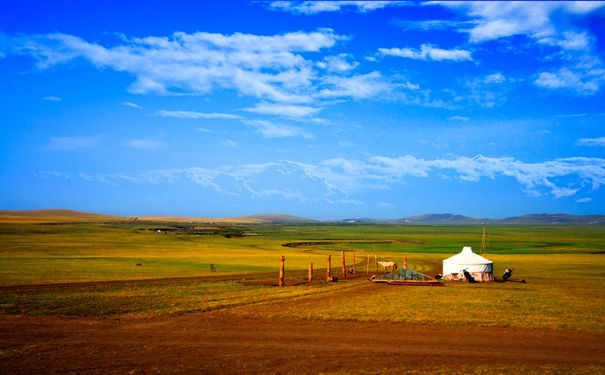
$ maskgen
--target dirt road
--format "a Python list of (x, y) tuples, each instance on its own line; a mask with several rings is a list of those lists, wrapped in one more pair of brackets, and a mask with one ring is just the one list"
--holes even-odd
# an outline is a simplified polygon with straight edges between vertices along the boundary
[(379, 373), (407, 370), (440, 370), (465, 368), (473, 364), (480, 366), (510, 366), (538, 368), (543, 365), (570, 366), (576, 368), (585, 368), (590, 365), (590, 371), (605, 371), (605, 336), (586, 333), (498, 328), (436, 327), (395, 323), (323, 322), (300, 320), (255, 319), (241, 318), (218, 311), (209, 313), (191, 314), (178, 317), (148, 319), (138, 318), (75, 318), (0, 316), (0, 374), (47, 373), (234, 373), (290, 373), (351, 372)]

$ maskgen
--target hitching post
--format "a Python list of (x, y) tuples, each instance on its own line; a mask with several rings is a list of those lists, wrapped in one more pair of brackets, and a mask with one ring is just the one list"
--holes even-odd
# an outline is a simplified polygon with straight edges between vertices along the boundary
[(281, 256), (280, 270), (279, 281), (279, 287), (284, 286), (285, 267), (285, 257), (283, 256)]
[(377, 257), (376, 255), (374, 256), (375, 260), (375, 272), (377, 275), (378, 271), (378, 266)]

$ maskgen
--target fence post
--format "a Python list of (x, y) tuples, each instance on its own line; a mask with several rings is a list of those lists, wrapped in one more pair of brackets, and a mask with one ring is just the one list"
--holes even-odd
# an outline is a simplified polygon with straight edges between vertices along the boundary
[(356, 276), (356, 256), (357, 255), (353, 254), (353, 263), (352, 272), (353, 276)]
[(279, 286), (284, 286), (285, 268), (285, 256), (281, 256), (280, 270), (279, 281)]
[(343, 278), (347, 278), (346, 265), (345, 256), (345, 252), (343, 251), (345, 250), (341, 251), (342, 263), (342, 270)]
[(311, 283), (312, 281), (313, 275), (312, 277), (313, 273), (313, 262), (310, 262), (309, 266), (308, 277), (308, 282)]
[(369, 276), (369, 271), (370, 261), (370, 257), (369, 253), (367, 257), (366, 272), (366, 276)]
[(407, 269), (407, 257), (404, 257), (403, 262), (403, 268), (406, 269)]
[(329, 282), (331, 281), (331, 255), (328, 255), (327, 260), (326, 277), (326, 281)]
[(378, 266), (377, 257), (378, 256), (374, 255), (375, 265), (375, 273), (378, 274)]

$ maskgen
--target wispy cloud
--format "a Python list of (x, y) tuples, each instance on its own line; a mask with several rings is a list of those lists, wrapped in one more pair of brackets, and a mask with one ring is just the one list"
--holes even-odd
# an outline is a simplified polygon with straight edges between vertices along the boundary
[(605, 146), (605, 137), (599, 137), (597, 138), (584, 138), (578, 139), (577, 144), (581, 146)]
[(451, 30), (458, 31), (462, 32), (463, 29), (468, 28), (476, 24), (476, 21), (469, 21), (447, 20), (431, 20), (417, 21), (396, 19), (392, 21), (391, 20), (391, 24), (400, 27), (404, 30), (419, 30), (423, 31), (436, 30)]
[(381, 95), (388, 95), (400, 88), (407, 90), (415, 90), (419, 89), (419, 85), (408, 82), (394, 82), (386, 78), (378, 71), (365, 74), (359, 74), (348, 77), (343, 77), (335, 76), (324, 79), (324, 88), (316, 95), (321, 98), (341, 98), (364, 99), (375, 97)]
[(355, 11), (360, 13), (364, 13), (388, 7), (393, 7), (406, 6), (412, 3), (408, 1), (274, 1), (269, 4), (269, 9), (283, 11), (298, 14), (310, 15), (325, 12), (339, 12), (347, 10)]
[(545, 88), (552, 89), (567, 89), (572, 90), (581, 95), (591, 95), (599, 91), (601, 85), (605, 80), (605, 71), (600, 70), (578, 71), (575, 72), (565, 67), (553, 72), (542, 72), (534, 82), (535, 85)]
[(453, 116), (449, 117), (449, 120), (456, 121), (468, 121), (469, 119), (468, 117), (456, 115), (457, 116)]
[(242, 119), (242, 117), (238, 115), (222, 113), (211, 113), (191, 111), (176, 110), (172, 111), (166, 110), (160, 110), (155, 113), (159, 116), (164, 117), (168, 117), (184, 119)]
[(459, 31), (468, 32), (470, 43), (482, 43), (523, 34), (535, 43), (559, 48), (561, 52), (556, 57), (562, 65), (557, 69), (539, 72), (534, 82), (536, 86), (551, 90), (568, 90), (580, 96), (594, 95), (605, 82), (605, 69), (602, 62), (594, 50), (594, 39), (587, 31), (577, 30), (577, 25), (570, 24), (569, 19), (588, 14), (605, 6), (604, 1), (575, 1), (571, 2), (559, 1), (505, 1), (481, 2), (433, 1), (428, 4), (436, 4), (464, 12), (475, 23), (469, 27), (459, 29)]
[(317, 52), (331, 47), (347, 37), (336, 35), (331, 29), (320, 29), (312, 32), (294, 32), (269, 36), (237, 33), (229, 35), (214, 33), (199, 32), (190, 34), (178, 32), (168, 37), (157, 37), (129, 38), (122, 35), (120, 44), (107, 47), (99, 44), (89, 42), (76, 36), (60, 33), (10, 37), (5, 38), (9, 53), (32, 56), (36, 60), (38, 68), (43, 69), (81, 58), (99, 68), (131, 73), (136, 79), (129, 89), (132, 93), (187, 94), (205, 94), (218, 90), (231, 89), (243, 95), (283, 102), (308, 102), (314, 79), (313, 64), (301, 54)]
[(315, 114), (321, 110), (322, 108), (308, 106), (292, 105), (276, 103), (259, 103), (252, 107), (244, 108), (243, 110), (250, 112), (269, 115), (290, 117), (295, 118), (302, 117), (306, 117)]
[(131, 102), (122, 102), (121, 105), (124, 106), (131, 108), (137, 109), (141, 109), (143, 108), (139, 105), (135, 103)]
[[(512, 158), (497, 158), (481, 156), (429, 160), (407, 155), (399, 157), (373, 156), (364, 161), (353, 159), (340, 158), (328, 159), (316, 164), (285, 160), (261, 164), (246, 164), (238, 166), (222, 166), (215, 168), (194, 167), (168, 170), (153, 170), (134, 174), (120, 173), (104, 175), (79, 175), (86, 180), (115, 184), (121, 182), (146, 183), (173, 183), (178, 179), (183, 178), (220, 193), (236, 195), (246, 192), (256, 196), (272, 194), (287, 199), (301, 199), (312, 190), (314, 199), (336, 202), (355, 201), (354, 194), (364, 190), (384, 190), (403, 185), (406, 178), (416, 178), (457, 179), (465, 182), (476, 183), (483, 179), (513, 178), (529, 196), (538, 196), (546, 191), (555, 198), (570, 197), (585, 189), (595, 190), (605, 184), (605, 159), (577, 157), (549, 160), (542, 162), (528, 163)], [(280, 176), (268, 183), (260, 176), (271, 175)], [(293, 183), (306, 189), (294, 190), (286, 186)], [(230, 182), (226, 185), (222, 182), (225, 178)]]
[(420, 49), (406, 48), (379, 48), (378, 50), (381, 55), (407, 58), (411, 59), (439, 61), (472, 61), (472, 56), (471, 51), (459, 49), (443, 49), (435, 47), (429, 44), (422, 44)]
[(68, 150), (83, 149), (92, 148), (96, 146), (99, 141), (99, 137), (51, 137), (48, 144), (47, 148), (51, 150)]
[(356, 61), (351, 61), (350, 55), (344, 53), (340, 53), (342, 54), (331, 56), (326, 56), (323, 60), (316, 63), (317, 66), (328, 71), (333, 72), (341, 73), (348, 72), (355, 69), (360, 64)]
[(233, 148), (238, 148), (239, 146), (239, 145), (236, 141), (230, 140), (224, 140), (220, 142), (223, 146), (225, 146)]
[(598, 1), (594, 2), (584, 1), (571, 2), (557, 1), (545, 1), (541, 2), (525, 1), (494, 1), (490, 2), (434, 1), (430, 3), (465, 11), (473, 20), (475, 26), (462, 29), (470, 34), (470, 41), (476, 43), (518, 35), (527, 35), (533, 38), (540, 39), (547, 37), (557, 37), (557, 30), (553, 18), (557, 11), (572, 14), (586, 14), (605, 6), (605, 2)]
[(46, 101), (53, 102), (58, 102), (62, 101), (62, 98), (57, 96), (46, 96), (42, 98)]
[(278, 138), (295, 137), (299, 137), (307, 139), (312, 139), (313, 135), (299, 127), (290, 125), (279, 124), (274, 122), (263, 120), (244, 120), (243, 122), (248, 125), (254, 127), (263, 137), (268, 138)]
[(576, 202), (579, 203), (588, 203), (592, 201), (594, 199), (587, 197), (585, 198), (577, 199)]
[(562, 118), (576, 118), (585, 117), (586, 115), (586, 113), (578, 113), (576, 114), (562, 114), (557, 116), (557, 117)]
[(151, 150), (156, 150), (161, 148), (164, 147), (164, 143), (159, 141), (152, 140), (146, 139), (134, 139), (126, 142), (125, 145), (130, 148), (138, 149)]

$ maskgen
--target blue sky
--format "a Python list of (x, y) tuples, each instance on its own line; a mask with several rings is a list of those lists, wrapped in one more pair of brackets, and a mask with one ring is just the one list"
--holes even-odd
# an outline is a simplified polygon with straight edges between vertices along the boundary
[(127, 1), (0, 1), (0, 163), (0, 209), (65, 208), (122, 215), (162, 214), (218, 217), (275, 212), (325, 219), (352, 217), (394, 218), (425, 213), (457, 213), (478, 217), (501, 217), (537, 212), (605, 213), (605, 4), (601, 2), (363, 2), (255, 2)]

